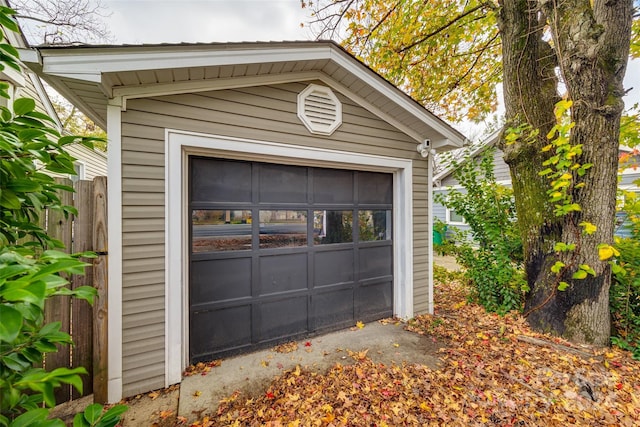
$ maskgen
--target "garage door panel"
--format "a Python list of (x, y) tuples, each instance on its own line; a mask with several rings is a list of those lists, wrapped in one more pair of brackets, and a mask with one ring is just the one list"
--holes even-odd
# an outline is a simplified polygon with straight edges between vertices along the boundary
[(354, 295), (352, 287), (325, 292), (311, 296), (312, 316), (312, 320), (314, 329), (322, 329), (337, 325), (353, 324), (354, 319), (353, 314), (353, 309)]
[(240, 162), (224, 160), (193, 158), (192, 163), (192, 187), (191, 198), (192, 202), (251, 202), (252, 192), (252, 183), (250, 179), (252, 164), (245, 162)]
[(393, 199), (392, 195), (393, 185), (392, 175), (388, 174), (384, 174), (369, 172), (358, 172), (358, 202), (361, 204), (391, 204)]
[(336, 170), (332, 169), (314, 169), (313, 174), (313, 197), (314, 203), (335, 204), (351, 204), (353, 201), (353, 172), (349, 171)]
[(368, 319), (367, 315), (381, 315), (385, 317), (393, 315), (390, 307), (392, 307), (393, 289), (393, 282), (390, 280), (388, 281), (373, 283), (359, 287), (355, 298), (356, 304), (356, 313), (358, 318)]
[(193, 302), (200, 303), (229, 300), (238, 298), (251, 296), (251, 258), (237, 258), (235, 259), (205, 260), (193, 262), (191, 266), (190, 297)]
[(259, 199), (261, 203), (307, 203), (307, 168), (294, 166), (262, 164), (260, 170)]
[(244, 305), (208, 311), (197, 312), (191, 313), (190, 343), (192, 358), (196, 358), (200, 355), (209, 355), (224, 350), (228, 350), (250, 345), (251, 343), (251, 305)]
[(331, 251), (323, 251), (314, 253), (314, 286), (318, 287), (346, 282), (352, 282), (354, 279), (354, 257), (353, 248), (347, 250)]
[(284, 292), (298, 290), (307, 288), (307, 253), (297, 253), (295, 254), (261, 257), (259, 261), (260, 267), (260, 295), (269, 295)]
[(360, 280), (365, 279), (391, 275), (393, 270), (392, 259), (392, 246), (390, 245), (384, 246), (362, 247), (359, 250), (358, 257), (360, 269)]
[(308, 332), (308, 299), (306, 295), (260, 303), (258, 310), (260, 311), (259, 331), (259, 341), (262, 342), (303, 333)]

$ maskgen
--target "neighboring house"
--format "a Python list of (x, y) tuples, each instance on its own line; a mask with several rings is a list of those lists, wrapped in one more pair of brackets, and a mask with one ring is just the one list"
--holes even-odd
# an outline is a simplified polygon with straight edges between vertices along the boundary
[(109, 401), (178, 383), (187, 364), (269, 345), (392, 315), (408, 318), (420, 313), (433, 312), (431, 226), (431, 160), (420, 155), (461, 147), (466, 138), (332, 42), (255, 43), (44, 47), (23, 53), (31, 68), (108, 132), (109, 190), (108, 196), (109, 264), (108, 293)]
[[(21, 73), (9, 67), (0, 72), (0, 80), (10, 83), (9, 93), (10, 99), (0, 98), (0, 105), (11, 106), (14, 99), (26, 97), (34, 99), (36, 103), (36, 110), (49, 116), (55, 121), (55, 127), (61, 131), (62, 125), (40, 79), (33, 71), (23, 66)], [(92, 180), (95, 176), (106, 176), (107, 170), (107, 158), (106, 153), (86, 147), (80, 144), (73, 144), (66, 147), (67, 152), (77, 159), (75, 163), (77, 175), (71, 180), (80, 179)], [(27, 44), (21, 34), (17, 34), (11, 31), (5, 31), (5, 35), (11, 45), (19, 49), (25, 49)], [(7, 7), (6, 1), (0, 0), (0, 5)]]
[[(485, 139), (469, 147), (456, 150), (437, 157), (442, 161), (435, 168), (439, 171), (434, 174), (433, 180), (434, 188), (434, 196), (438, 194), (445, 195), (453, 189), (465, 192), (454, 176), (455, 169), (454, 165), (449, 159), (456, 158), (460, 161), (467, 157), (464, 153), (468, 151), (468, 158), (478, 160), (483, 153), (490, 148), (494, 146), (493, 161), (495, 180), (500, 184), (511, 187), (511, 178), (509, 168), (503, 159), (503, 152), (496, 147), (500, 133), (496, 132)], [(454, 230), (468, 231), (469, 227), (461, 216), (451, 209), (434, 200), (433, 209), (434, 217), (447, 224), (447, 236), (451, 237)], [(639, 192), (640, 189), (632, 182), (640, 178), (640, 169), (636, 167), (627, 169), (620, 174), (619, 188)], [(623, 218), (621, 218), (616, 228), (616, 234), (625, 236), (625, 231), (622, 226)], [(620, 153), (631, 150), (621, 146)]]

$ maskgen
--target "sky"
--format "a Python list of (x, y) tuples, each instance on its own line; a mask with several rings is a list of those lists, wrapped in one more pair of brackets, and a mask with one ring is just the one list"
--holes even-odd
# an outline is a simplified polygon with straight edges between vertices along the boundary
[[(309, 10), (301, 7), (300, 0), (102, 0), (111, 14), (107, 19), (115, 43), (139, 44), (144, 43), (213, 42), (308, 40), (315, 38), (308, 26), (300, 26), (310, 21)], [(625, 103), (627, 107), (640, 102), (640, 60), (630, 61), (626, 75), (625, 88), (633, 88), (625, 98)], [(482, 125), (465, 123), (455, 126), (470, 138), (477, 137), (482, 131)]]
[[(108, 15), (105, 19), (114, 38), (111, 42), (117, 44), (201, 42), (274, 41), (311, 40), (315, 38), (308, 25), (302, 26), (311, 20), (309, 9), (303, 9), (299, 0), (102, 0)], [(630, 61), (626, 74), (625, 89), (633, 88), (624, 99), (627, 107), (640, 102), (640, 60)], [(482, 125), (464, 123), (455, 126), (471, 139), (482, 133)]]

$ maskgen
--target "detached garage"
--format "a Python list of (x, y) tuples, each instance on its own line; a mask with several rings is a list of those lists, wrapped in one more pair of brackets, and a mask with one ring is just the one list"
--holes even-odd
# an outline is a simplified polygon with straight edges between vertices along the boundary
[(433, 310), (431, 272), (431, 160), (427, 153), (461, 147), (464, 137), (332, 42), (264, 43), (46, 47), (20, 55), (33, 69), (108, 132), (109, 271), (109, 401), (180, 382), (183, 369), (190, 363), (234, 354), (393, 315), (405, 318)]

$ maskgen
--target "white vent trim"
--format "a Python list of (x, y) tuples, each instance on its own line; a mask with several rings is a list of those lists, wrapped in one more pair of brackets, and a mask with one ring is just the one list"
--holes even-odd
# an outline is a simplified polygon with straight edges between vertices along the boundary
[(305, 126), (311, 133), (325, 135), (331, 135), (342, 123), (342, 104), (329, 87), (313, 84), (309, 84), (303, 91), (298, 94), (297, 109), (297, 114), (299, 118)]

